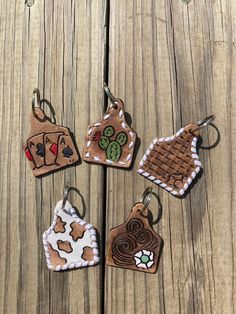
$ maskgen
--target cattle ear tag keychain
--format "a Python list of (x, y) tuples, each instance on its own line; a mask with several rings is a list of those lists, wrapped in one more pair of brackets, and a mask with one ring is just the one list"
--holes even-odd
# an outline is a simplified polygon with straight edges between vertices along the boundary
[(43, 243), (46, 257), (47, 265), (50, 270), (58, 271), (76, 268), (82, 268), (88, 266), (94, 266), (99, 262), (98, 247), (97, 242), (96, 231), (94, 227), (78, 217), (76, 211), (72, 206), (67, 199), (69, 189), (67, 185), (64, 191), (64, 199), (58, 202), (55, 208), (53, 220), (52, 224), (48, 230), (43, 233)]
[(144, 191), (141, 202), (134, 204), (127, 219), (123, 224), (111, 229), (108, 241), (108, 251), (106, 261), (106, 265), (113, 266), (133, 270), (137, 270), (150, 273), (155, 273), (157, 269), (163, 244), (163, 240), (161, 238), (153, 229), (149, 222), (149, 211), (147, 207), (151, 199), (152, 192), (152, 188), (150, 187)]
[(33, 90), (32, 107), (32, 111), (29, 118), (31, 127), (29, 138), (23, 146), (24, 151), (34, 175), (36, 176), (40, 176), (47, 173), (75, 163), (79, 160), (77, 150), (73, 142), (69, 128), (63, 127), (52, 123), (41, 108), (40, 99), (40, 94), (38, 89)]
[(118, 167), (129, 168), (131, 164), (136, 138), (136, 134), (134, 130), (130, 128), (125, 119), (124, 108), (124, 104), (121, 99), (114, 98), (107, 85), (104, 83), (104, 89), (111, 102), (107, 109), (105, 114), (102, 119), (99, 120), (95, 123), (89, 125), (86, 137), (85, 138), (85, 143), (83, 153), (83, 161), (109, 165)]
[(201, 163), (197, 151), (197, 142), (199, 134), (199, 130), (207, 126), (214, 120), (215, 116), (213, 115), (199, 121), (195, 124), (189, 124), (182, 128), (173, 136), (159, 139), (155, 138), (144, 155), (140, 162), (138, 172), (143, 176), (157, 184), (172, 194), (180, 197), (184, 195), (189, 186), (200, 170), (201, 168)]

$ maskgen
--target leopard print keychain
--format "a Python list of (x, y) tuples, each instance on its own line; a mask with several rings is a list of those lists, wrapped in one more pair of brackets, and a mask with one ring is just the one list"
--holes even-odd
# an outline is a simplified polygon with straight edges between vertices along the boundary
[(83, 220), (79, 217), (76, 211), (72, 206), (67, 199), (69, 190), (70, 189), (67, 185), (64, 190), (64, 199), (58, 202), (55, 208), (53, 220), (52, 224), (48, 230), (43, 233), (43, 242), (47, 265), (50, 270), (58, 271), (76, 268), (82, 268), (88, 266), (94, 266), (100, 261), (98, 250), (96, 231), (94, 227)]
[(68, 128), (57, 125), (51, 122), (49, 118), (45, 114), (41, 107), (40, 94), (38, 89), (34, 89), (32, 101), (32, 110), (29, 117), (31, 128), (29, 137), (23, 146), (24, 151), (34, 175), (36, 176), (40, 176), (45, 174), (75, 163), (80, 159), (75, 145), (72, 138), (72, 134)]
[(144, 192), (141, 201), (133, 205), (130, 213), (125, 223), (111, 229), (108, 241), (108, 246), (106, 262), (107, 265), (112, 266), (133, 270), (141, 271), (149, 273), (155, 273), (157, 270), (163, 244), (163, 240), (161, 238), (153, 229), (150, 223), (150, 210), (147, 208), (151, 199), (152, 194), (154, 194), (151, 187), (148, 187)]
[(87, 134), (85, 138), (85, 143), (83, 153), (83, 160), (89, 162), (125, 168), (129, 168), (131, 164), (133, 155), (136, 138), (136, 132), (127, 124), (125, 117), (124, 104), (121, 100), (114, 97), (106, 84), (104, 84), (104, 89), (111, 102), (107, 109), (103, 118), (92, 124), (88, 128)]
[(199, 135), (199, 130), (207, 126), (214, 120), (215, 116), (213, 115), (199, 121), (195, 124), (191, 123), (182, 128), (174, 135), (170, 137), (160, 138), (159, 139), (155, 138), (142, 158), (140, 162), (138, 171), (141, 175), (157, 184), (173, 195), (179, 197), (183, 196), (185, 194), (192, 182), (199, 172), (201, 168), (201, 163), (197, 151), (197, 142)]

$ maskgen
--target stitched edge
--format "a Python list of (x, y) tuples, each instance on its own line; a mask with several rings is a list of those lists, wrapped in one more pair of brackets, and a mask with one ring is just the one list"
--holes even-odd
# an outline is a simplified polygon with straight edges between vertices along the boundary
[(193, 137), (193, 139), (191, 145), (192, 158), (193, 158), (196, 168), (195, 169), (188, 178), (186, 183), (185, 183), (183, 188), (178, 191), (169, 186), (156, 177), (147, 172), (145, 172), (142, 168), (148, 156), (154, 148), (154, 147), (157, 143), (166, 142), (170, 142), (172, 141), (181, 135), (185, 130), (184, 128), (181, 128), (177, 133), (170, 137), (162, 138), (158, 138), (160, 139), (155, 138), (142, 158), (139, 164), (139, 166), (138, 173), (160, 186), (170, 193), (175, 196), (183, 196), (186, 191), (189, 187), (193, 180), (196, 176), (200, 170), (202, 166), (197, 153), (196, 149), (197, 137)]
[(75, 263), (72, 263), (63, 265), (59, 265), (55, 266), (51, 264), (51, 259), (48, 248), (48, 236), (50, 235), (54, 228), (56, 224), (56, 220), (57, 216), (58, 213), (61, 208), (57, 209), (57, 205), (54, 212), (54, 215), (53, 222), (49, 229), (44, 232), (42, 237), (46, 259), (47, 265), (50, 270), (53, 270), (58, 271), (76, 268), (81, 268), (83, 267), (96, 265), (100, 260), (97, 241), (96, 235), (96, 231), (92, 224), (90, 224), (79, 218), (72, 206), (70, 210), (71, 214), (71, 215), (74, 219), (74, 221), (78, 223), (85, 228), (85, 229), (90, 231), (90, 236), (92, 241), (92, 245), (94, 258), (93, 260), (89, 262), (87, 261)]
[[(114, 162), (108, 159), (104, 160), (107, 164), (117, 166), (115, 165), (119, 164), (124, 166), (131, 162), (132, 157), (132, 153), (130, 152), (126, 158), (126, 162), (118, 161), (119, 162)], [(121, 109), (120, 109), (118, 114), (121, 121), (121, 124), (122, 128), (126, 129), (127, 128), (127, 124), (126, 123), (124, 120), (124, 111)], [(131, 137), (131, 141), (128, 146), (129, 150), (132, 151), (133, 145), (134, 147), (135, 137), (135, 132), (130, 130), (128, 133), (129, 133)], [(98, 122), (94, 123), (94, 125), (88, 127), (87, 135), (90, 136), (91, 136), (93, 129), (101, 125), (100, 119)], [(91, 146), (91, 140), (89, 139), (88, 138), (86, 142), (85, 140), (85, 147), (88, 148)], [(91, 155), (89, 151), (86, 151), (84, 154), (84, 158), (90, 158)], [(98, 156), (94, 156), (92, 157), (95, 162), (101, 162), (101, 158), (97, 157)], [(102, 118), (104, 121), (109, 119), (111, 114), (109, 113)], [(112, 105), (110, 105), (110, 110), (112, 107)]]

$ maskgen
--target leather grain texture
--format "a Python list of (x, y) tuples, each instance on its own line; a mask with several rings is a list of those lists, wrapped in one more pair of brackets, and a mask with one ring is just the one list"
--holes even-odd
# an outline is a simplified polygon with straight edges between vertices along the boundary
[(129, 168), (132, 162), (133, 153), (136, 139), (136, 133), (127, 123), (125, 119), (124, 106), (123, 102), (121, 100), (117, 100), (115, 109), (111, 104), (108, 108), (103, 118), (93, 124), (89, 125), (85, 141), (83, 153), (83, 160), (89, 162), (96, 163), (125, 168)]
[(141, 271), (149, 273), (154, 273), (157, 271), (162, 245), (162, 239), (153, 229), (149, 222), (148, 208), (144, 209), (144, 203), (135, 203), (126, 222), (110, 230), (106, 262), (107, 265), (112, 266)]
[(71, 134), (69, 128), (68, 128), (54, 124), (46, 117), (43, 111), (39, 108), (35, 108), (35, 116), (32, 112), (29, 119), (31, 127), (29, 137), (23, 146), (23, 149), (28, 160), (31, 168), (35, 176), (40, 176), (59, 169), (64, 167), (75, 163), (79, 160), (79, 156), (75, 145), (72, 139)]

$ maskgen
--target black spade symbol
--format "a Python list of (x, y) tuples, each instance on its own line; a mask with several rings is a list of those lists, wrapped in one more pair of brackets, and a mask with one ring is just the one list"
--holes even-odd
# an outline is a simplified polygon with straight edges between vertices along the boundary
[(36, 154), (42, 157), (44, 157), (45, 153), (45, 149), (44, 144), (40, 143), (38, 143), (36, 147), (37, 147), (37, 151)]
[(67, 148), (63, 149), (62, 154), (63, 152), (64, 157), (69, 158), (73, 155), (73, 151), (68, 147), (65, 147)]

